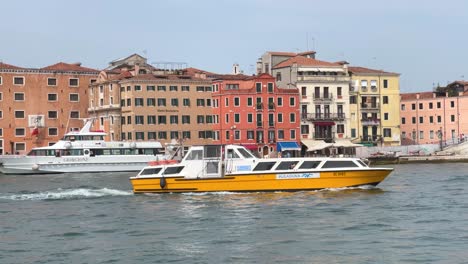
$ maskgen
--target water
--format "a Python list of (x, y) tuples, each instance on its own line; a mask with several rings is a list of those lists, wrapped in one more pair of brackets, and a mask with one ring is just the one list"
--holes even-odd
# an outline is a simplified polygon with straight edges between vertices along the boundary
[(290, 193), (243, 193), (133, 195), (128, 178), (133, 173), (44, 175), (36, 176), (0, 176), (0, 264), (17, 263), (468, 263), (468, 163), (445, 164), (396, 165), (394, 172), (377, 188), (359, 188)]

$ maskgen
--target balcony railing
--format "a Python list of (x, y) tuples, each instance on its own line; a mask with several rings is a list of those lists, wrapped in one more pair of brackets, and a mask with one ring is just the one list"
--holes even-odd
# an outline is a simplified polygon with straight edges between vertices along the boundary
[(350, 78), (347, 76), (328, 76), (308, 75), (298, 75), (297, 77), (298, 81), (306, 82), (310, 81), (311, 82), (340, 82), (349, 83)]
[(263, 127), (263, 122), (261, 121), (257, 121), (257, 127)]
[(257, 103), (256, 106), (256, 110), (263, 110), (263, 103)]
[(374, 118), (376, 119), (372, 118), (367, 118), (365, 119), (361, 119), (362, 126), (363, 125), (380, 125), (380, 119)]
[(335, 133), (325, 133), (315, 132), (314, 135), (314, 139), (321, 140), (323, 140), (328, 143), (331, 142), (333, 142), (334, 136), (335, 138)]
[(302, 116), (302, 119), (311, 120), (309, 121), (327, 120), (334, 121), (332, 120), (340, 121), (345, 119), (345, 113), (304, 113), (300, 116)]
[(361, 108), (364, 109), (379, 109), (380, 107), (380, 103), (374, 102), (376, 103), (361, 103)]
[(332, 93), (314, 93), (313, 96), (313, 100), (316, 101), (332, 101), (334, 98)]

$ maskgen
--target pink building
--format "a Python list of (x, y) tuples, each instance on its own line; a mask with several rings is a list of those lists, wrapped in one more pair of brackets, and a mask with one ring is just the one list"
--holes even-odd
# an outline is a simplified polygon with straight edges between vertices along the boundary
[(455, 82), (445, 87), (441, 87), (433, 92), (426, 92), (401, 94), (400, 110), (401, 122), (401, 135), (402, 145), (423, 144), (430, 144), (448, 142), (455, 142), (468, 135), (468, 115), (463, 113), (468, 113), (468, 89), (465, 89), (464, 82)]

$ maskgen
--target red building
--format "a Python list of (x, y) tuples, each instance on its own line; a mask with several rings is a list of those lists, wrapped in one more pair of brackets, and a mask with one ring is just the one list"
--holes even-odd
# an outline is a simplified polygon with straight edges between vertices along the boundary
[(241, 144), (255, 151), (264, 156), (277, 152), (294, 151), (300, 151), (300, 138), (299, 92), (297, 88), (278, 88), (275, 83), (275, 78), (267, 73), (256, 76), (241, 75), (222, 75), (213, 81), (214, 137), (214, 142), (221, 144)]

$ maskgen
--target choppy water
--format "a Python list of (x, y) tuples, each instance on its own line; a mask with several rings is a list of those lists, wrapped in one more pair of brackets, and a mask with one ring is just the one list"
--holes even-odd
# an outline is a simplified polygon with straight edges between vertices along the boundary
[(468, 164), (452, 164), (397, 165), (394, 173), (376, 188), (362, 188), (290, 193), (242, 193), (132, 195), (128, 173), (110, 174), (73, 174), (30, 176), (0, 176), (0, 264), (17, 263), (468, 263)]

